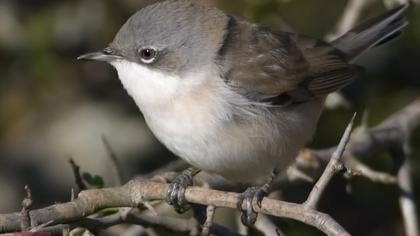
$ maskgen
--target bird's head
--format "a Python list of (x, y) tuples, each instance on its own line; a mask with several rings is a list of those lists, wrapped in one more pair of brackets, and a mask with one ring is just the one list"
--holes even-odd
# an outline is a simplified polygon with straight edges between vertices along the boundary
[(183, 79), (193, 74), (199, 74), (214, 66), (219, 51), (222, 46), (226, 30), (228, 18), (223, 12), (215, 8), (197, 5), (186, 1), (164, 1), (146, 7), (140, 10), (132, 16), (128, 20), (121, 28), (110, 45), (103, 50), (82, 55), (78, 59), (102, 61), (110, 64), (115, 67), (124, 86), (135, 100), (143, 98), (152, 100), (158, 95), (164, 95), (166, 91), (170, 95), (178, 91)]

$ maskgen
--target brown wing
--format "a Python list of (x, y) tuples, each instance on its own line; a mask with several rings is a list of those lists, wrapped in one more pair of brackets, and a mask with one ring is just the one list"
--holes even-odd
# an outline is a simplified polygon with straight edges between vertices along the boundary
[(274, 32), (269, 29), (235, 18), (231, 17), (228, 26), (225, 42), (219, 53), (224, 77), (227, 83), (240, 93), (249, 98), (258, 101), (268, 101), (274, 103), (290, 103), (303, 102), (324, 96), (341, 88), (350, 83), (362, 69), (360, 67), (348, 64), (338, 50), (325, 43), (292, 33), (280, 32)]

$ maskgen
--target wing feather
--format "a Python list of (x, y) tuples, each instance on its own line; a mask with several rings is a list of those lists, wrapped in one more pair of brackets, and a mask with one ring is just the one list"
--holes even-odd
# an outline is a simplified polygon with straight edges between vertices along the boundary
[(303, 102), (324, 97), (330, 93), (338, 90), (352, 82), (363, 69), (358, 66), (348, 64), (342, 52), (326, 43), (293, 33), (283, 32), (274, 32), (269, 29), (231, 16), (226, 32), (224, 45), (220, 51), (218, 59), (222, 69), (222, 74), (226, 82), (239, 93), (255, 101), (270, 102), (274, 104), (281, 102), (286, 104)]

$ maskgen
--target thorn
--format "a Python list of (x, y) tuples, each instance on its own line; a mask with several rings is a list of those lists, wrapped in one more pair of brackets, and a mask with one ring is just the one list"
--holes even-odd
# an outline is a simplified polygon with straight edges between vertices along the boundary
[(31, 227), (31, 221), (29, 211), (30, 213), (30, 207), (31, 207), (33, 202), (30, 188), (29, 188), (26, 184), (24, 188), (26, 192), (26, 195), (24, 199), (22, 201), (21, 220), (21, 229), (22, 231), (27, 230)]
[(74, 176), (76, 184), (78, 188), (78, 192), (82, 191), (88, 188), (86, 186), (84, 183), (80, 173), (80, 168), (70, 156), (69, 161), (69, 162), (73, 171)]
[(287, 174), (290, 181), (301, 180), (302, 180), (309, 183), (313, 183), (315, 182), (314, 178), (300, 170), (295, 166), (292, 166), (287, 169)]

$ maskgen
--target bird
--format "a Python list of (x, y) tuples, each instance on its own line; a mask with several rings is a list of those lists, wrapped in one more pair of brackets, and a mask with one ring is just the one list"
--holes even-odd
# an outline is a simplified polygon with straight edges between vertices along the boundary
[[(250, 186), (242, 195), (238, 207), (242, 213), (242, 222), (247, 225), (255, 224), (256, 214), (244, 201), (251, 201), (256, 198), (259, 203), (269, 193), (271, 180), (279, 173), (283, 173), (293, 162), (298, 153), (313, 137), (327, 95), (339, 90), (352, 82), (364, 69), (354, 63), (357, 58), (369, 49), (385, 43), (399, 35), (407, 24), (402, 15), (409, 5), (402, 5), (364, 22), (331, 42), (327, 42), (293, 32), (275, 30), (233, 15), (229, 15), (214, 7), (206, 6), (183, 0), (166, 0), (144, 7), (131, 16), (120, 29), (111, 43), (103, 50), (82, 55), (77, 59), (107, 62), (114, 67), (123, 86), (141, 111), (150, 130), (167, 148), (192, 166), (181, 174), (169, 185), (167, 201), (179, 212), (187, 210), (183, 194), (192, 181), (193, 176), (202, 170), (222, 176), (227, 179)], [(264, 186), (252, 187), (256, 179), (269, 179)]]

